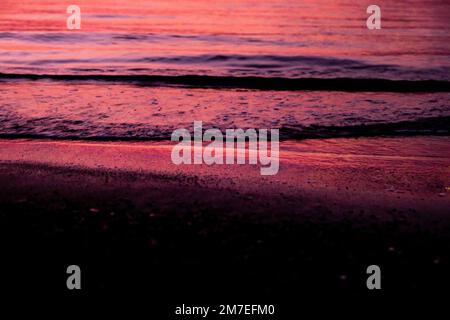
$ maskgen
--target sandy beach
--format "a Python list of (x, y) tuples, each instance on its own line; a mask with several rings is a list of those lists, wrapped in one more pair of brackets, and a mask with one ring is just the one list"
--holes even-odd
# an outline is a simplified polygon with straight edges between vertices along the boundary
[[(280, 297), (296, 290), (304, 291), (341, 290), (345, 292), (366, 290), (366, 267), (374, 263), (387, 270), (383, 275), (383, 286), (391, 292), (445, 288), (448, 284), (450, 221), (450, 158), (448, 137), (399, 137), (393, 138), (327, 139), (282, 142), (280, 146), (280, 172), (274, 176), (261, 176), (256, 165), (173, 165), (170, 160), (171, 143), (162, 142), (104, 142), (33, 140), (0, 140), (0, 199), (2, 250), (8, 256), (2, 266), (11, 274), (7, 282), (17, 290), (64, 289), (65, 265), (76, 262), (87, 270), (83, 285), (87, 293), (143, 290), (161, 297), (175, 297), (242, 296)], [(43, 276), (34, 278), (25, 271), (31, 266), (42, 272)]]

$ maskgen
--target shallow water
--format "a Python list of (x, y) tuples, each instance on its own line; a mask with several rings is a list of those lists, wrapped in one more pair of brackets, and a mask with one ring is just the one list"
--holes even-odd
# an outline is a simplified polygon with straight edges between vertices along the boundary
[[(437, 0), (377, 1), (382, 10), (382, 29), (373, 31), (366, 29), (368, 1), (343, 0), (271, 1), (212, 1), (196, 0), (170, 1), (80, 0), (76, 2), (81, 8), (81, 30), (66, 30), (66, 5), (56, 0), (4, 0), (0, 6), (0, 73), (25, 74), (29, 79), (18, 79), (0, 74), (0, 135), (6, 137), (39, 137), (93, 139), (168, 139), (173, 130), (182, 127), (192, 129), (193, 120), (203, 121), (205, 128), (279, 128), (283, 138), (292, 138), (426, 134), (448, 135), (450, 131), (450, 2)], [(399, 86), (406, 93), (384, 92), (370, 92), (372, 87), (355, 90), (355, 82), (342, 79), (312, 87), (314, 91), (300, 90), (273, 91), (276, 84), (282, 89), (294, 78), (304, 78), (303, 86), (317, 82), (317, 78), (336, 78), (340, 77), (374, 79), (408, 80), (401, 85), (385, 82), (372, 88), (377, 91), (387, 91)], [(214, 88), (185, 88), (168, 84), (154, 83), (144, 86), (135, 80), (136, 75), (172, 77), (183, 75), (216, 76)], [(54, 81), (45, 79), (44, 75), (81, 75), (84, 81), (65, 78)], [(277, 76), (262, 90), (249, 90), (263, 81)], [(95, 81), (94, 75), (109, 75), (108, 81)], [(200, 78), (206, 87), (213, 81), (211, 77)], [(439, 80), (439, 84), (419, 82), (428, 79)], [(193, 77), (184, 80), (183, 86), (190, 86)], [(419, 85), (419, 90), (408, 89), (413, 82)], [(228, 76), (234, 88), (225, 88)], [(125, 81), (119, 79), (119, 75), (132, 77)], [(240, 82), (243, 76), (254, 76)], [(433, 90), (435, 85), (445, 89)]]
[[(28, 136), (62, 138), (67, 137), (83, 139), (168, 139), (174, 129), (185, 127), (192, 132), (194, 121), (203, 121), (203, 128), (279, 128), (283, 138), (331, 137), (391, 134), (450, 134), (450, 93), (405, 93), (367, 92), (303, 91), (281, 91), (163, 87), (146, 87), (129, 84), (96, 82), (36, 81), (15, 80), (7, 83), (0, 83), (0, 123), (2, 136)], [(394, 129), (388, 126), (393, 123), (397, 123)]]

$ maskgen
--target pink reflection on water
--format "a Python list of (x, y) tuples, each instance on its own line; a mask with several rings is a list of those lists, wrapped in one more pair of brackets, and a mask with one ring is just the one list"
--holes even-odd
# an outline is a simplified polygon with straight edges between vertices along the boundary
[[(310, 56), (359, 59), (372, 63), (405, 65), (417, 67), (450, 66), (450, 3), (436, 0), (427, 2), (418, 0), (403, 1), (381, 0), (376, 3), (382, 8), (382, 29), (372, 33), (365, 26), (366, 8), (372, 2), (347, 0), (334, 1), (324, 0), (292, 1), (288, 0), (266, 1), (206, 1), (200, 0), (168, 1), (82, 0), (76, 1), (82, 10), (82, 30), (70, 31), (66, 30), (66, 5), (56, 0), (31, 0), (17, 1), (7, 0), (2, 3), (0, 14), (0, 32), (47, 33), (61, 32), (62, 39), (57, 41), (47, 41), (41, 38), (34, 41), (24, 41), (18, 37), (0, 38), (0, 52), (8, 55), (0, 60), (0, 68), (20, 67), (21, 63), (36, 61), (38, 66), (43, 60), (52, 68), (59, 69), (119, 67), (125, 64), (128, 69), (150, 67), (154, 70), (168, 70), (172, 65), (139, 61), (139, 57), (165, 56), (170, 55), (187, 56), (211, 54)], [(152, 34), (149, 38), (128, 40), (106, 37), (110, 32), (127, 35)], [(204, 66), (186, 62), (175, 67), (181, 70), (189, 70), (200, 73)], [(84, 39), (63, 38), (77, 31)], [(64, 63), (49, 63), (52, 59), (64, 61)], [(129, 57), (125, 62), (119, 59), (124, 56)], [(74, 60), (89, 60), (82, 63)]]

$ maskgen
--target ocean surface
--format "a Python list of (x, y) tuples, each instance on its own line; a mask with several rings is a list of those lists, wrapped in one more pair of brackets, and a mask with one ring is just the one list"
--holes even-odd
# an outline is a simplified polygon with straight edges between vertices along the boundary
[(81, 7), (81, 30), (66, 30), (67, 4), (56, 0), (3, 0), (0, 6), (0, 137), (95, 139), (168, 139), (173, 130), (182, 127), (192, 129), (193, 120), (204, 121), (204, 128), (279, 128), (284, 139), (324, 137), (402, 135), (450, 135), (450, 1), (435, 0), (377, 1), (382, 13), (382, 30), (368, 30), (366, 25), (368, 1), (344, 0), (205, 1), (201, 0), (166, 1), (80, 0), (75, 3)]

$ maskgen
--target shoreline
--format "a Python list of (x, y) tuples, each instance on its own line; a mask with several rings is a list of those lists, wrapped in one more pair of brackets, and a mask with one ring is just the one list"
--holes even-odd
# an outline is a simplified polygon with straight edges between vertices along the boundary
[(120, 175), (125, 182), (129, 177), (142, 178), (149, 177), (149, 184), (153, 184), (152, 179), (160, 179), (186, 183), (186, 188), (199, 187), (209, 189), (217, 188), (239, 193), (250, 193), (257, 199), (273, 195), (292, 200), (297, 197), (328, 203), (358, 207), (377, 207), (382, 211), (390, 206), (381, 204), (380, 199), (385, 199), (385, 203), (392, 203), (391, 208), (399, 207), (405, 210), (427, 212), (422, 218), (436, 215), (450, 220), (445, 210), (450, 206), (450, 150), (446, 150), (450, 137), (424, 137), (408, 138), (370, 138), (326, 139), (280, 142), (279, 161), (280, 168), (278, 174), (271, 176), (260, 175), (260, 165), (240, 164), (228, 165), (186, 164), (176, 165), (171, 162), (171, 151), (177, 142), (91, 142), (36, 140), (0, 140), (0, 164), (15, 169), (28, 168), (52, 172), (52, 168), (59, 172), (72, 172), (74, 177), (88, 175)]

